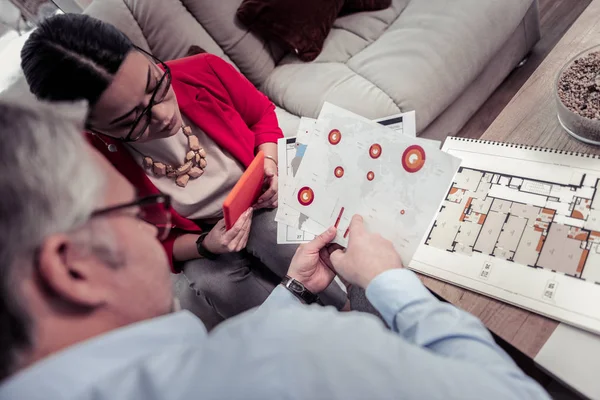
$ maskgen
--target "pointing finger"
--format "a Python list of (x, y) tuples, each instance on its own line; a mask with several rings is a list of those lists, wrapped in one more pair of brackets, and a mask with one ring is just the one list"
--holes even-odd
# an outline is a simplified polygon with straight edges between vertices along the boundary
[(365, 233), (364, 221), (363, 217), (357, 214), (355, 214), (352, 218), (351, 222), (349, 226), (349, 246), (353, 239), (353, 235), (356, 239)]

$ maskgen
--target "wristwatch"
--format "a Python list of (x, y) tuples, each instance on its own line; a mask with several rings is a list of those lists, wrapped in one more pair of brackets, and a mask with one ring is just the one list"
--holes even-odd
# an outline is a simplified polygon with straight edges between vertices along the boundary
[(202, 232), (196, 242), (196, 245), (198, 253), (204, 258), (211, 260), (216, 260), (219, 256), (219, 255), (212, 252), (205, 248), (203, 244), (204, 239), (205, 239), (209, 232), (204, 232), (203, 234)]
[(305, 287), (302, 283), (287, 275), (282, 279), (282, 285), (286, 288), (298, 298), (307, 304), (311, 304), (319, 301), (318, 295), (314, 294), (307, 289)]

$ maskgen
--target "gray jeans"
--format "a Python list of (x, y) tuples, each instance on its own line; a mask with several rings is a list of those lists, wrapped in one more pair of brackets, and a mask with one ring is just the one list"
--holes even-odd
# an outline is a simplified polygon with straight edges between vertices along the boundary
[[(195, 304), (193, 308), (188, 306), (182, 301), (183, 308), (189, 308), (205, 321), (209, 313), (205, 310), (194, 311), (202, 308), (211, 307), (216, 313), (215, 318), (228, 318), (262, 304), (274, 288), (276, 284), (273, 279), (268, 279), (262, 274), (252, 268), (252, 255), (277, 276), (282, 279), (286, 274), (292, 258), (298, 245), (277, 245), (277, 224), (274, 219), (277, 210), (261, 210), (255, 212), (247, 246), (245, 251), (221, 255), (217, 260), (199, 259), (188, 261), (184, 267), (184, 274), (188, 281), (190, 288), (194, 290), (199, 304)], [(347, 295), (335, 281), (319, 295), (323, 303), (341, 309), (347, 301)]]

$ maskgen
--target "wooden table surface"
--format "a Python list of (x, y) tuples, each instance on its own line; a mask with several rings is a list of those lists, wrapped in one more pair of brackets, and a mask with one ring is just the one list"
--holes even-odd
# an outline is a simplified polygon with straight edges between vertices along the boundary
[[(587, 145), (575, 140), (562, 129), (557, 118), (553, 87), (557, 74), (565, 63), (580, 52), (589, 48), (600, 44), (600, 0), (593, 0), (561, 40), (484, 134), (481, 139), (488, 140), (510, 142), (573, 151), (600, 154), (600, 148)], [(427, 277), (421, 277), (427, 287), (448, 301), (479, 317), (489, 329), (533, 359), (557, 326), (558, 322), (470, 291)]]

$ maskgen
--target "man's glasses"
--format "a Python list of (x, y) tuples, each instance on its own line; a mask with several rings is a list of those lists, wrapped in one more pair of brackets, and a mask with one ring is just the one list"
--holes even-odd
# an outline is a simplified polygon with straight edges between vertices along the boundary
[(151, 123), (152, 113), (152, 108), (157, 104), (161, 103), (167, 96), (172, 80), (170, 68), (165, 63), (146, 51), (136, 46), (135, 45), (136, 50), (140, 51), (152, 59), (156, 64), (160, 64), (164, 71), (164, 73), (154, 90), (148, 105), (136, 119), (133, 123), (128, 134), (124, 138), (120, 139), (125, 142), (134, 142), (140, 139)]
[(158, 228), (157, 238), (161, 241), (167, 238), (172, 227), (171, 222), (171, 213), (170, 208), (171, 200), (168, 195), (159, 194), (143, 197), (128, 203), (117, 205), (94, 211), (91, 216), (92, 218), (104, 216), (131, 208), (138, 208), (137, 214), (128, 214), (131, 216), (139, 219)]

